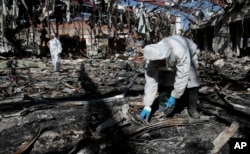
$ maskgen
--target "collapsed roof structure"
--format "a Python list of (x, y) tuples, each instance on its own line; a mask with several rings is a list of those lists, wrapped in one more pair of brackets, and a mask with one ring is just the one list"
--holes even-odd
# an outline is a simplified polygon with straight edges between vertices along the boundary
[[(241, 0), (149, 0), (128, 1), (126, 5), (119, 5), (122, 1), (106, 1), (102, 0), (98, 1), (78, 0), (55, 0), (51, 1), (43, 0), (38, 1), (16, 0), (7, 1), (3, 0), (1, 6), (1, 33), (2, 37), (1, 52), (8, 50), (13, 50), (18, 51), (30, 49), (33, 51), (38, 50), (41, 40), (37, 35), (42, 35), (42, 27), (47, 27), (48, 33), (54, 32), (58, 35), (64, 35), (65, 31), (65, 23), (73, 25), (67, 34), (72, 35), (79, 35), (79, 37), (84, 37), (85, 31), (91, 36), (91, 40), (99, 37), (104, 34), (109, 38), (116, 38), (118, 33), (124, 33), (128, 36), (135, 32), (142, 36), (149, 43), (155, 42), (169, 35), (185, 35), (192, 38), (201, 48), (207, 49), (211, 49), (215, 51), (225, 51), (225, 43), (238, 53), (244, 52), (250, 45), (248, 41), (250, 37), (248, 27), (243, 24), (247, 24), (249, 16), (249, 3)], [(234, 29), (229, 29), (235, 25), (240, 28)], [(105, 30), (102, 28), (105, 24), (109, 28)], [(20, 38), (21, 33), (25, 33), (24, 38)]]
[[(249, 139), (250, 135), (250, 103), (250, 57), (237, 57), (228, 51), (232, 51), (240, 56), (247, 53), (250, 46), (248, 41), (250, 37), (249, 24), (249, 1), (212, 0), (166, 1), (162, 4), (160, 0), (137, 2), (127, 1), (128, 5), (120, 5), (112, 0), (95, 2), (91, 1), (73, 0), (56, 1), (52, 0), (2, 0), (1, 26), (0, 58), (0, 132), (1, 136), (0, 145), (0, 153), (38, 153), (133, 153), (219, 153), (229, 153), (231, 148), (229, 148), (231, 139), (236, 137)], [(152, 116), (152, 123), (144, 125), (139, 121), (138, 116), (143, 106), (142, 100), (145, 81), (144, 75), (145, 67), (143, 56), (133, 56), (138, 47), (146, 43), (156, 42), (162, 38), (173, 34), (184, 35), (193, 39), (201, 49), (199, 57), (199, 72), (203, 84), (199, 90), (199, 109), (202, 115), (201, 119), (189, 119), (188, 111), (184, 104), (178, 104), (179, 111), (172, 117)], [(62, 73), (52, 71), (50, 57), (38, 57), (34, 56), (22, 57), (18, 53), (24, 54), (23, 50), (31, 50), (35, 54), (42, 47), (46, 47), (47, 34), (56, 33), (63, 44), (64, 53), (72, 54), (74, 49), (82, 47), (78, 38), (86, 38), (86, 52), (90, 55), (96, 53), (95, 45), (102, 51), (108, 49), (122, 52), (118, 54), (111, 52), (112, 56), (99, 58), (84, 58), (80, 55), (70, 57), (62, 56)], [(5, 49), (15, 53), (6, 56), (1, 54)], [(129, 51), (127, 56), (124, 51)], [(201, 5), (204, 9), (197, 7)]]
[(150, 4), (159, 7), (161, 11), (166, 12), (171, 23), (173, 23), (171, 34), (186, 35), (184, 34), (192, 35), (192, 37), (202, 49), (209, 49), (218, 52), (218, 51), (223, 52), (229, 49), (235, 51), (239, 55), (245, 55), (250, 45), (249, 42), (250, 38), (249, 29), (246, 25), (248, 25), (249, 19), (249, 2), (240, 0), (188, 0), (170, 0), (166, 1), (158, 0), (138, 0), (141, 2)]

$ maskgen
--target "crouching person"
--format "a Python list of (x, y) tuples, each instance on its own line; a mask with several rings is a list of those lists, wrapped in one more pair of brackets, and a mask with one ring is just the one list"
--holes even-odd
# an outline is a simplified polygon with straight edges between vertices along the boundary
[(146, 45), (143, 50), (144, 58), (146, 61), (145, 79), (146, 81), (144, 89), (144, 94), (143, 101), (145, 106), (140, 114), (140, 120), (143, 121), (145, 120), (148, 121), (151, 113), (153, 103), (160, 86), (164, 84), (172, 87), (170, 92), (170, 96), (166, 99), (164, 104), (163, 111), (166, 116), (172, 112), (176, 102), (184, 93), (186, 91), (188, 94), (188, 110), (191, 117), (195, 118), (199, 118), (199, 114), (196, 109), (196, 107), (198, 96), (198, 89), (200, 85), (200, 81), (197, 70), (198, 59), (197, 55), (199, 51), (196, 44), (188, 38), (181, 36), (176, 35), (165, 38), (159, 42), (155, 44)]

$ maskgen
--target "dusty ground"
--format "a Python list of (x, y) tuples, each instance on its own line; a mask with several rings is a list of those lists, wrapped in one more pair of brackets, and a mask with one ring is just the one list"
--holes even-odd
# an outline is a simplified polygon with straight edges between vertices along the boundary
[[(50, 61), (48, 58), (46, 68), (15, 68), (20, 76), (24, 76), (26, 80), (19, 78), (18, 82), (13, 82), (8, 86), (3, 86), (10, 81), (17, 81), (17, 78), (3, 78), (11, 76), (11, 68), (1, 69), (1, 81), (0, 128), (0, 153), (10, 154), (18, 152), (21, 153), (48, 154), (85, 153), (116, 153), (131, 153), (140, 154), (145, 153), (192, 154), (196, 153), (199, 154), (210, 153), (214, 146), (212, 142), (222, 131), (230, 126), (233, 121), (237, 121), (240, 127), (231, 137), (234, 138), (250, 137), (249, 106), (250, 94), (248, 90), (249, 86), (249, 76), (245, 74), (230, 76), (233, 71), (225, 66), (219, 72), (212, 67), (205, 65), (201, 69), (201, 77), (203, 81), (203, 90), (200, 91), (198, 109), (202, 116), (200, 120), (195, 120), (189, 117), (185, 104), (180, 103), (176, 107), (176, 111), (169, 118), (154, 116), (151, 117), (150, 124), (145, 126), (136, 119), (143, 106), (142, 101), (144, 79), (143, 74), (143, 63), (131, 61), (115, 59), (110, 61), (104, 60), (65, 60), (63, 64), (63, 70), (59, 73), (51, 71), (51, 66)], [(107, 128), (99, 132), (97, 130), (98, 126), (115, 115), (121, 108), (124, 104), (128, 104), (129, 108), (128, 113), (134, 118), (116, 121), (114, 126), (106, 123)], [(219, 153), (226, 154), (230, 152), (230, 147), (228, 141), (221, 149)], [(124, 90), (123, 85), (128, 86), (134, 79), (135, 81), (129, 91)], [(102, 98), (112, 98), (123, 93), (124, 99), (120, 97), (116, 97), (107, 101)], [(82, 74), (80, 64), (84, 64), (86, 74)], [(137, 78), (133, 78), (133, 74), (129, 74), (129, 72), (137, 72)], [(26, 58), (25, 60), (37, 61), (37, 59)], [(173, 123), (177, 119), (182, 120), (181, 122)], [(83, 104), (75, 104), (71, 102), (79, 102)], [(34, 99), (27, 99), (27, 95)], [(163, 123), (167, 120), (171, 121), (168, 123)], [(248, 64), (249, 60), (243, 64)], [(74, 80), (74, 78), (79, 78), (79, 80)], [(232, 83), (227, 88), (228, 83)]]

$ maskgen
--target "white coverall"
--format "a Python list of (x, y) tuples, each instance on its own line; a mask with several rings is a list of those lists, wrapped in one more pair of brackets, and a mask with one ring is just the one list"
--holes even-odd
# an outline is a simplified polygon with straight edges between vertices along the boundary
[[(200, 81), (197, 70), (198, 59), (197, 54), (199, 51), (196, 44), (188, 38), (181, 36), (172, 36), (165, 38), (159, 42), (155, 44), (151, 44), (146, 46), (143, 50), (144, 54), (144, 58), (146, 61), (146, 65), (145, 78), (146, 82), (144, 90), (144, 96), (143, 100), (145, 107), (149, 107), (152, 105), (158, 90), (158, 83), (165, 86), (173, 86), (173, 90), (171, 92), (171, 96), (177, 99), (182, 96), (186, 88), (200, 87)], [(165, 60), (167, 66), (163, 68), (156, 67), (152, 60)]]
[(52, 63), (54, 67), (55, 72), (56, 71), (60, 71), (61, 61), (60, 54), (62, 51), (62, 46), (60, 41), (55, 37), (51, 39), (48, 43), (48, 45), (49, 47), (52, 60)]

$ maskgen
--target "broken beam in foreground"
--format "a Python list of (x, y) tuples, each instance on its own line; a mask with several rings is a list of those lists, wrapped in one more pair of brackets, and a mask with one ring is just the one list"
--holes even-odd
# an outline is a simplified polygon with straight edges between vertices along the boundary
[(214, 147), (211, 152), (211, 154), (215, 154), (219, 152), (219, 151), (223, 146), (234, 134), (238, 129), (239, 127), (239, 123), (235, 121), (233, 122), (232, 123), (229, 128), (227, 128), (217, 136), (217, 137), (213, 142)]
[(24, 100), (29, 100), (36, 104), (46, 104), (50, 105), (65, 106), (74, 106), (91, 105), (102, 105), (106, 103), (117, 102), (123, 104), (125, 100), (124, 94), (118, 94), (120, 95), (111, 96), (113, 97), (101, 98), (92, 100), (80, 101), (61, 101), (49, 99), (38, 98), (30, 97), (26, 95), (25, 94)]
[(130, 133), (127, 135), (132, 136), (141, 132), (151, 130), (157, 129), (165, 127), (174, 126), (191, 125), (203, 123), (209, 121), (209, 118), (200, 119), (186, 118), (169, 118), (165, 120), (154, 124), (151, 124), (143, 126), (135, 130), (130, 132)]

